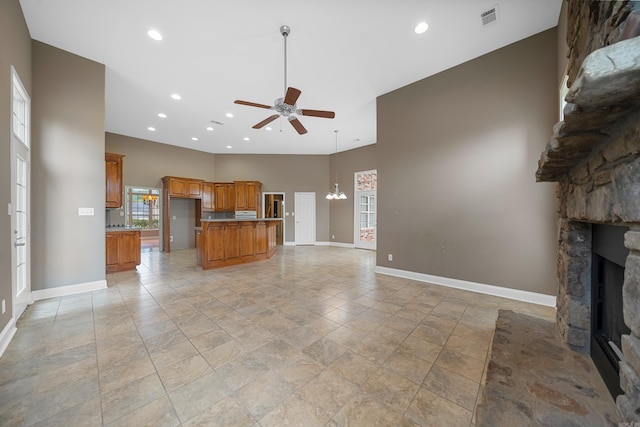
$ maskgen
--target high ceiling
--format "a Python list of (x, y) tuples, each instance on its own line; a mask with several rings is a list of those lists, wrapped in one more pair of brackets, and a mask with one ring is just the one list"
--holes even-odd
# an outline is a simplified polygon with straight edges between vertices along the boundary
[[(557, 25), (562, 0), (327, 0), (323, 1), (251, 0), (220, 1), (208, 0), (20, 0), (30, 33), (34, 39), (104, 64), (106, 68), (106, 131), (168, 144), (214, 153), (327, 154), (336, 152), (336, 131), (339, 151), (376, 143), (376, 97), (467, 61)], [(241, 99), (269, 105), (284, 94), (284, 41), (279, 29), (282, 24), (292, 28), (287, 41), (287, 84), (301, 90), (298, 108), (336, 111), (335, 119), (299, 117), (309, 133), (300, 136), (283, 117), (271, 123), (272, 130), (250, 128), (275, 112), (269, 110), (233, 104), (235, 99)], [(483, 27), (480, 14), (497, 5), (497, 22)], [(429, 23), (429, 30), (417, 35), (413, 28), (421, 21)], [(146, 34), (150, 28), (163, 34), (163, 41), (155, 41)], [(177, 102), (170, 98), (174, 92), (183, 98)]]

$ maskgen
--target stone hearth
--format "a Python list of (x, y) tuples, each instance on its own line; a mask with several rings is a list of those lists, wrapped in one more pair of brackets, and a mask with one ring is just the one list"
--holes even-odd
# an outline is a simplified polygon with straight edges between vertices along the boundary
[[(583, 59), (577, 72), (569, 66), (570, 85), (564, 119), (554, 127), (553, 136), (541, 157), (536, 175), (537, 181), (558, 181), (559, 225), (557, 324), (562, 337), (571, 348), (580, 352), (589, 352), (591, 331), (591, 223), (629, 226), (623, 243), (630, 251), (626, 260), (623, 290), (623, 318), (632, 333), (622, 337), (622, 359), (620, 363), (620, 386), (624, 392), (616, 401), (621, 417), (628, 422), (640, 422), (640, 36), (620, 41), (611, 40), (610, 34), (637, 35), (640, 21), (639, 5), (627, 2), (590, 2), (569, 1), (569, 29), (570, 57)], [(601, 21), (610, 23), (594, 27), (594, 31), (611, 31), (605, 36), (596, 34), (589, 37), (583, 36), (586, 26), (575, 23), (586, 16), (592, 19), (595, 12), (611, 14), (600, 17)], [(591, 46), (575, 46), (588, 39), (590, 44), (596, 39), (615, 43), (598, 49), (585, 57), (581, 54)], [(620, 30), (625, 19), (631, 20), (625, 31)]]

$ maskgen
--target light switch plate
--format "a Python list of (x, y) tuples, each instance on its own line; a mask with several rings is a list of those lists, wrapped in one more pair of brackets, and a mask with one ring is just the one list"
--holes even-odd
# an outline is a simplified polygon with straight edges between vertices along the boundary
[(12, 215), (11, 203), (8, 203), (8, 215)]
[(93, 216), (94, 214), (94, 208), (85, 207), (82, 207), (78, 208), (78, 215), (81, 216)]

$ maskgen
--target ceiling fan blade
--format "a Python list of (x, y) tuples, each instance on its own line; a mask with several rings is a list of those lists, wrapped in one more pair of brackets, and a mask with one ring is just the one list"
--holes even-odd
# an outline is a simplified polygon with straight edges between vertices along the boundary
[(303, 115), (306, 116), (312, 116), (317, 117), (328, 118), (332, 119), (335, 118), (335, 113), (331, 111), (316, 110), (302, 109), (298, 111)]
[(285, 97), (283, 102), (288, 105), (293, 106), (295, 105), (297, 100), (301, 93), (302, 92), (298, 89), (291, 87), (290, 86), (287, 90)]
[(291, 124), (300, 135), (307, 133), (307, 131), (300, 121), (296, 118), (289, 117), (289, 121)]
[(258, 129), (259, 129), (263, 127), (269, 123), (273, 121), (279, 117), (279, 114), (275, 114), (258, 123), (251, 128)]
[(268, 105), (263, 104), (255, 103), (247, 101), (239, 100), (235, 100), (234, 103), (237, 104), (255, 107), (267, 109), (271, 109), (273, 107)]

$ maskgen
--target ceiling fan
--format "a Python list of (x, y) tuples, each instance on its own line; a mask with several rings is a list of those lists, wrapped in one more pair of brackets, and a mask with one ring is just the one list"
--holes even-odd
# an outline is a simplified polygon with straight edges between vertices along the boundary
[(285, 97), (276, 99), (273, 106), (241, 100), (235, 100), (234, 103), (249, 106), (273, 110), (279, 113), (270, 116), (253, 126), (254, 129), (259, 129), (270, 123), (281, 116), (286, 118), (300, 135), (307, 133), (306, 129), (299, 120), (296, 115), (309, 116), (334, 119), (335, 113), (330, 111), (303, 109), (298, 109), (296, 103), (302, 91), (293, 87), (287, 87), (287, 38), (290, 32), (290, 27), (284, 25), (280, 27), (280, 31), (284, 38), (284, 79)]

